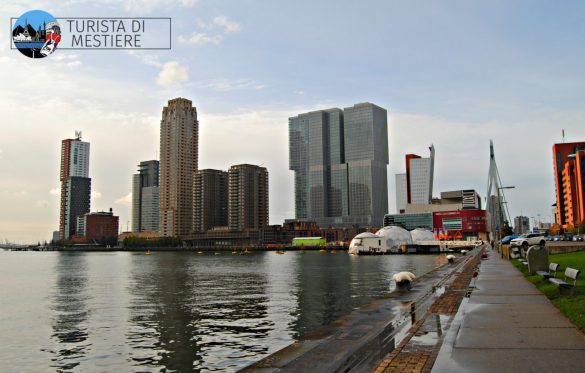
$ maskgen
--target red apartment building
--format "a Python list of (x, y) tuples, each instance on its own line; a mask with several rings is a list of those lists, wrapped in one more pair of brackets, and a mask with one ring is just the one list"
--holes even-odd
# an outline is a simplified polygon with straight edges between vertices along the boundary
[(573, 227), (583, 222), (585, 214), (585, 142), (575, 142), (569, 143), (553, 144), (553, 158), (554, 163), (557, 213), (557, 222), (564, 228)]

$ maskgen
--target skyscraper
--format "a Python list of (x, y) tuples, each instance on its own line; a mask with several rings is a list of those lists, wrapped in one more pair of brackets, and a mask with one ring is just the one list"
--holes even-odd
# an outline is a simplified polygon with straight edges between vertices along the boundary
[(574, 142), (572, 143), (562, 143), (553, 145), (553, 160), (554, 164), (555, 178), (557, 217), (557, 221), (564, 229), (569, 228), (585, 222), (585, 142)]
[(295, 172), (295, 215), (296, 219), (314, 220), (321, 226), (351, 227), (356, 225), (365, 226), (382, 226), (384, 215), (387, 211), (387, 168), (388, 160), (387, 115), (386, 110), (371, 103), (362, 103), (341, 110), (336, 108), (305, 113), (289, 119), (289, 168)]
[(197, 112), (191, 101), (183, 98), (177, 98), (168, 101), (168, 106), (163, 107), (160, 131), (160, 164), (159, 217), (159, 231), (162, 236), (185, 236), (192, 232), (193, 204), (193, 176), (198, 168), (198, 127)]
[(228, 172), (229, 195), (228, 206), (229, 213), (228, 220), (229, 229), (233, 231), (242, 231), (248, 229), (258, 230), (267, 226), (269, 221), (268, 208), (268, 171), (263, 167), (247, 164), (236, 165), (231, 166)]
[(138, 166), (138, 174), (133, 174), (132, 209), (132, 232), (153, 231), (158, 231), (159, 225), (159, 161), (155, 160), (141, 162)]
[(430, 158), (423, 158), (414, 154), (406, 154), (406, 164), (407, 196), (407, 203), (414, 204), (432, 204), (432, 196), (434, 169), (434, 162), (435, 150), (433, 145), (429, 146), (430, 154)]
[(194, 178), (193, 187), (193, 232), (204, 232), (212, 228), (221, 226), (225, 227), (228, 226), (228, 173), (224, 171), (209, 169), (196, 171)]
[(62, 141), (61, 154), (60, 180), (61, 184), (60, 216), (59, 235), (59, 239), (66, 240), (76, 233), (77, 216), (90, 212), (90, 202), (91, 180), (88, 176), (90, 143), (81, 141), (81, 132), (76, 132), (75, 139), (66, 139)]
[(401, 174), (395, 174), (396, 192), (396, 213), (404, 213), (406, 209), (406, 206), (408, 202), (408, 196), (407, 187), (408, 189), (407, 180), (407, 176), (405, 172)]

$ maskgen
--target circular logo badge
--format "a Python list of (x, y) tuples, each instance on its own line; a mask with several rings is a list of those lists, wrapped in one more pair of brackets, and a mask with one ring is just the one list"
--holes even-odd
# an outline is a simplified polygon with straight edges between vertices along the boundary
[(17, 49), (26, 56), (32, 58), (43, 58), (54, 52), (61, 40), (61, 29), (56, 19), (50, 14), (41, 10), (31, 10), (21, 15), (13, 26), (13, 41)]

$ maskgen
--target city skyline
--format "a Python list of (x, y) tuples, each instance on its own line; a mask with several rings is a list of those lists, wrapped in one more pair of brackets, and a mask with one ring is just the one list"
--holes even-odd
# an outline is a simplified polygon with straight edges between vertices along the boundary
[[(160, 107), (171, 97), (189, 97), (200, 112), (201, 130), (200, 166), (218, 169), (234, 163), (264, 164), (270, 173), (270, 223), (275, 224), (294, 216), (293, 175), (287, 168), (287, 118), (303, 112), (368, 101), (389, 109), (389, 211), (395, 211), (394, 174), (402, 172), (404, 153), (426, 154), (427, 145), (433, 143), (437, 149), (434, 190), (485, 189), (489, 159), (489, 138), (493, 139), (503, 184), (517, 186), (506, 194), (511, 216), (523, 215), (549, 221), (555, 197), (551, 145), (561, 142), (561, 129), (565, 129), (567, 142), (585, 140), (583, 80), (584, 52), (576, 47), (584, 35), (577, 16), (585, 10), (585, 5), (569, 1), (562, 6), (544, 5), (535, 10), (527, 1), (513, 4), (429, 4), (421, 9), (389, 2), (370, 2), (368, 7), (345, 2), (328, 14), (339, 21), (323, 20), (322, 14), (331, 7), (310, 3), (314, 11), (307, 15), (307, 3), (262, 4), (261, 13), (246, 4), (224, 4), (142, 1), (132, 6), (115, 1), (97, 8), (86, 4), (49, 2), (37, 5), (53, 14), (129, 15), (165, 15), (173, 18), (173, 50), (158, 52), (58, 51), (41, 64), (30, 61), (0, 44), (2, 129), (0, 140), (0, 202), (3, 212), (0, 222), (0, 240), (31, 242), (50, 240), (59, 208), (58, 155), (54, 145), (80, 128), (92, 144), (92, 210), (116, 209), (123, 227), (131, 220), (131, 177), (139, 160), (157, 158)], [(0, 14), (6, 18), (17, 16), (38, 3), (0, 4)], [(51, 95), (37, 103), (37, 110), (22, 110), (22, 103), (39, 90)], [(353, 54), (341, 49), (325, 57), (318, 54), (324, 43), (354, 46)], [(355, 22), (357, 31), (346, 30), (339, 25)], [(306, 27), (300, 30), (294, 21), (304, 16)], [(0, 30), (0, 37), (9, 38), (8, 30)]]

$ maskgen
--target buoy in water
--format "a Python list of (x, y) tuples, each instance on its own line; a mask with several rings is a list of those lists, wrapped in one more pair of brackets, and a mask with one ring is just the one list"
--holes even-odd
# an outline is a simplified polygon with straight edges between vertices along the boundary
[(455, 256), (453, 255), (447, 255), (446, 257), (449, 263), (454, 263)]

